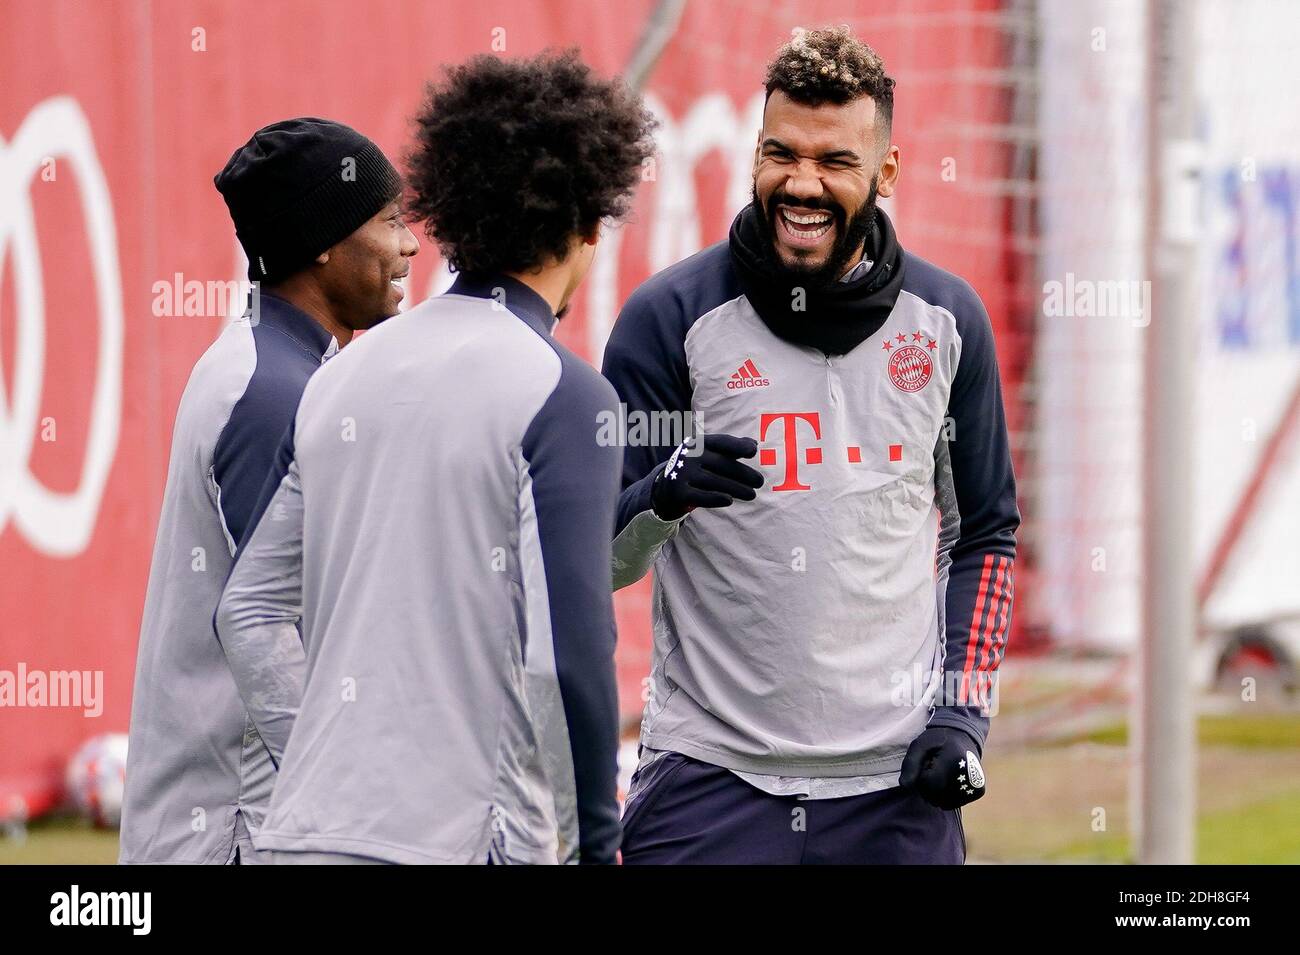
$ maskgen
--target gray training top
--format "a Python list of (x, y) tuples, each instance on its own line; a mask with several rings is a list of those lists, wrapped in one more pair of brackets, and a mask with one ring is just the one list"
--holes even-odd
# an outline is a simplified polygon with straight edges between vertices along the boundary
[(337, 348), (331, 336), (309, 316), (283, 300), (261, 292), (258, 310), (228, 325), (197, 363), (182, 396), (175, 422), (166, 489), (154, 549), (141, 628), (132, 707), (120, 853), (121, 863), (226, 863), (234, 856), (237, 815), (255, 830), (268, 806), (274, 770), (240, 699), (228, 665), (212, 633), (212, 619), (236, 546), (247, 528), (287, 425), (291, 422), (308, 379)]
[(269, 814), (253, 841), (259, 849), (347, 853), (402, 863), (468, 863), (488, 860), (612, 862), (621, 836), (616, 799), (617, 710), (611, 582), (611, 541), (622, 456), (619, 446), (597, 443), (597, 417), (617, 406), (615, 391), (597, 372), (550, 337), (555, 318), (542, 298), (514, 279), (460, 277), (452, 289), (361, 336), (316, 376), (307, 388), (257, 523), (239, 554), (218, 611), (217, 629), (245, 701), (280, 770)]
[(690, 413), (702, 432), (752, 437), (760, 448), (753, 464), (767, 479), (754, 501), (694, 511), (678, 522), (662, 522), (652, 510), (652, 486), (671, 458), (672, 445), (628, 442), (615, 544), (615, 585), (624, 586), (654, 567), (652, 668), (641, 739), (645, 748), (677, 752), (734, 771), (758, 786), (793, 781), (810, 793), (855, 776), (863, 787), (896, 785), (906, 751), (927, 725), (965, 730), (982, 747), (994, 712), (992, 692), (1009, 633), (1019, 510), (991, 322), (978, 296), (966, 282), (910, 253), (901, 253), (902, 290), (873, 333), (843, 355), (778, 338), (745, 295), (725, 241), (666, 269), (642, 285), (626, 302), (605, 350), (604, 370), (627, 406), (626, 417)]

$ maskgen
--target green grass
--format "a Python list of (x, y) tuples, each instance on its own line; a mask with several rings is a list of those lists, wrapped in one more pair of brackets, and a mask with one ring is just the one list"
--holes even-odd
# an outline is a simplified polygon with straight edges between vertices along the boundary
[[(1196, 844), (1196, 863), (1201, 864), (1300, 864), (1300, 789), (1266, 801), (1238, 806), (1231, 809), (1201, 814), (1197, 821)], [(1132, 852), (1127, 834), (1107, 834), (1074, 843), (1051, 856), (1056, 862), (1132, 862)]]
[(93, 829), (76, 819), (67, 817), (52, 817), (32, 822), (25, 839), (20, 841), (0, 835), (0, 865), (29, 864), (115, 864), (118, 856), (118, 836), (116, 832)]
[[(1127, 727), (1121, 722), (1079, 737), (1070, 742), (1005, 752), (994, 749), (985, 764), (997, 788), (967, 816), (967, 831), (977, 858), (984, 847), (998, 848), (984, 856), (991, 861), (1132, 862), (1124, 809), (1127, 765), (1122, 747), (1127, 744)], [(1244, 714), (1208, 715), (1199, 718), (1197, 862), (1204, 864), (1300, 864), (1300, 714), (1262, 711)], [(116, 833), (93, 830), (72, 818), (58, 817), (34, 822), (22, 844), (0, 834), (0, 864), (114, 863), (119, 849)], [(1111, 832), (1092, 834), (1087, 828), (1092, 807), (1110, 807)]]
[[(1300, 715), (1284, 713), (1267, 713), (1255, 715), (1208, 715), (1198, 718), (1198, 741), (1201, 746), (1216, 745), (1257, 749), (1285, 749), (1300, 748)], [(1121, 722), (1086, 733), (1068, 742), (1089, 742), (1107, 745), (1128, 745), (1128, 725)]]
[(1237, 811), (1208, 814), (1199, 823), (1197, 858), (1201, 864), (1232, 864), (1247, 860), (1260, 864), (1300, 864), (1300, 790), (1265, 802), (1243, 807)]
[[(1300, 788), (1264, 798), (1217, 810), (1202, 810), (1197, 819), (1196, 862), (1200, 864), (1300, 864)], [(1266, 712), (1255, 714), (1202, 715), (1197, 721), (1197, 738), (1199, 747), (1225, 747), (1241, 750), (1291, 750), (1300, 748), (1300, 717), (1293, 713)], [(1050, 856), (1061, 861), (1131, 862), (1133, 853), (1127, 833), (1105, 833), (1072, 843)], [(1117, 723), (1083, 735), (1075, 741), (1124, 747), (1128, 741), (1128, 724)]]

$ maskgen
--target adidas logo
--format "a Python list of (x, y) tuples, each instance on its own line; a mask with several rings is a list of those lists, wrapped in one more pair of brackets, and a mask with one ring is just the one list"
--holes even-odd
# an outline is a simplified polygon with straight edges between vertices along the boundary
[(732, 374), (726, 384), (727, 389), (732, 390), (769, 386), (771, 381), (767, 378), (763, 377), (751, 359), (746, 359), (736, 372)]

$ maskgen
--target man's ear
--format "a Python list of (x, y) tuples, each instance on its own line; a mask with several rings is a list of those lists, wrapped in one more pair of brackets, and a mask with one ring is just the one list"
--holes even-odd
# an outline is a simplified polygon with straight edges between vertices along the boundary
[(582, 242), (587, 245), (594, 246), (597, 244), (600, 238), (600, 225), (598, 222), (591, 230), (589, 234), (582, 236)]
[(330, 254), (328, 250), (315, 257), (315, 262), (322, 265), (326, 264), (330, 258)]
[(899, 149), (896, 145), (891, 144), (880, 166), (877, 190), (877, 196), (884, 198), (891, 197), (894, 193), (901, 169), (901, 157)]

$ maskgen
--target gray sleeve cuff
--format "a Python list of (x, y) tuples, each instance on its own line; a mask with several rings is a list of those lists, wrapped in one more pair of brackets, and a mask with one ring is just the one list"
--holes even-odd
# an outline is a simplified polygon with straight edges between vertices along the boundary
[(617, 591), (638, 581), (646, 574), (658, 556), (664, 544), (675, 535), (685, 517), (672, 521), (664, 521), (651, 510), (644, 510), (633, 517), (613, 541), (612, 573), (613, 579), (613, 589)]

